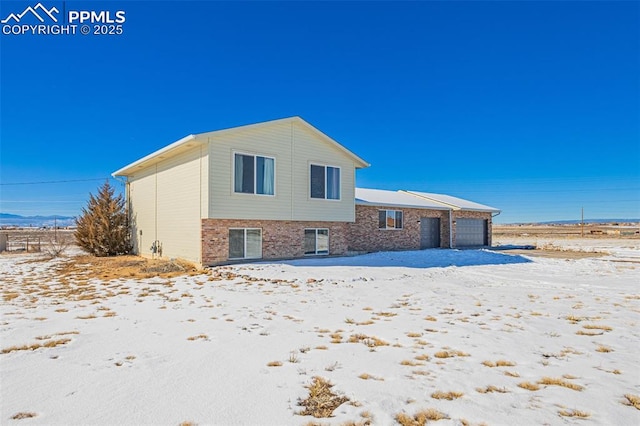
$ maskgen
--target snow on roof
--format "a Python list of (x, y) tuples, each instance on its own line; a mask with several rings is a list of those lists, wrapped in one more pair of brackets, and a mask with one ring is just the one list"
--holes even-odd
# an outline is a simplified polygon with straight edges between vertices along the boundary
[(488, 212), (497, 213), (501, 211), (493, 207), (481, 204), (449, 195), (429, 193), (414, 191), (401, 191), (408, 195), (415, 196), (427, 200), (447, 205), (456, 210), (458, 209), (463, 210)]
[(497, 213), (501, 210), (492, 207), (448, 195), (401, 190), (395, 191), (373, 189), (355, 188), (356, 204), (362, 205), (420, 208), (426, 209), (445, 210), (457, 210), (476, 211)]
[(356, 204), (361, 205), (386, 206), (393, 207), (405, 207), (431, 209), (444, 210), (451, 210), (450, 206), (434, 201), (412, 195), (405, 192), (374, 189), (355, 188), (355, 199)]

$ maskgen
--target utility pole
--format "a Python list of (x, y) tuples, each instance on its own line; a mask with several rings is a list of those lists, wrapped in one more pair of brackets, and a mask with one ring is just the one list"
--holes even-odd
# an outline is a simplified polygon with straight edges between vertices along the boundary
[(584, 237), (584, 209), (582, 206), (581, 211), (581, 237)]
[(57, 217), (58, 216), (54, 215), (54, 241), (57, 242)]

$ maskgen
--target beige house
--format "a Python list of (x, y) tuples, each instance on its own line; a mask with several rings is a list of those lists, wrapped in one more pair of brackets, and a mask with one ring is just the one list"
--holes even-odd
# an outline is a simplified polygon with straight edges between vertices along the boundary
[(482, 246), (491, 244), (491, 217), (500, 210), (450, 196), (408, 191), (386, 191), (355, 188), (355, 171), (367, 167), (368, 163), (299, 117), (283, 119), (188, 136), (114, 172), (113, 176), (125, 178), (134, 252), (140, 255), (187, 259), (202, 265), (210, 265), (250, 259), (274, 259), (368, 251), (420, 249), (424, 248)]
[(113, 176), (126, 178), (127, 197), (132, 226), (134, 250), (138, 254), (187, 259), (205, 265), (243, 259), (298, 257), (315, 254), (344, 254), (347, 249), (347, 224), (355, 221), (355, 170), (370, 166), (365, 161), (299, 117), (293, 117), (188, 136), (114, 172)]

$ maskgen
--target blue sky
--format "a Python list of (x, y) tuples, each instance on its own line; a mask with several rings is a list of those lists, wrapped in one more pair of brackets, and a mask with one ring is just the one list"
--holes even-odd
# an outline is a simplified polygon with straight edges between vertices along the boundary
[[(503, 209), (496, 222), (540, 221), (579, 218), (583, 206), (586, 218), (640, 218), (640, 2), (625, 2), (239, 2), (126, 2), (66, 1), (65, 10), (125, 10), (122, 35), (0, 35), (0, 211), (25, 215), (44, 214), (77, 215), (89, 196), (111, 172), (186, 135), (284, 117), (299, 115), (373, 165), (357, 174), (359, 187), (443, 192)], [(1, 19), (38, 2), (4, 1), (0, 5)], [(45, 7), (63, 9), (63, 1), (41, 1)], [(68, 181), (22, 185), (15, 183)]]

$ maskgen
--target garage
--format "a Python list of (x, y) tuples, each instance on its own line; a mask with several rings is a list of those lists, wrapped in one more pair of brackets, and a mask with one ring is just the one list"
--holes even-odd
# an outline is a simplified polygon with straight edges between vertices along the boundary
[(459, 218), (456, 221), (456, 226), (455, 237), (456, 235), (455, 247), (471, 247), (484, 246), (488, 245), (488, 221), (485, 219)]
[(440, 247), (440, 218), (430, 218), (422, 217), (420, 220), (420, 249), (436, 248)]

